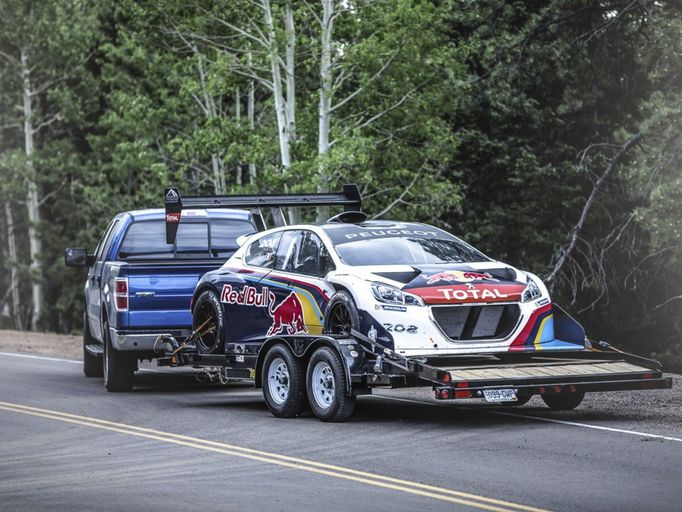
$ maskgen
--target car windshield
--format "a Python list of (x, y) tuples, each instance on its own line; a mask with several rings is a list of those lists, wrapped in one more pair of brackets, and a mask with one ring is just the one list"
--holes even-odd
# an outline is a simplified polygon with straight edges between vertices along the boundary
[(464, 263), (490, 261), (485, 255), (462, 241), (456, 239), (395, 237), (359, 240), (342, 243), (335, 246), (338, 255), (345, 264), (353, 266), (374, 265), (405, 265), (451, 263)]

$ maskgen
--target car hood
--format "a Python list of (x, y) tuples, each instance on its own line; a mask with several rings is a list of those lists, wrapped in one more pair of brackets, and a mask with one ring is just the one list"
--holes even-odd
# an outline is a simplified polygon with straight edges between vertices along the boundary
[(401, 283), (404, 291), (420, 296), (428, 304), (448, 304), (482, 302), (512, 302), (519, 301), (526, 286), (527, 278), (526, 274), (511, 267), (495, 262), (461, 264), (416, 265), (397, 271), (373, 271), (374, 275)]

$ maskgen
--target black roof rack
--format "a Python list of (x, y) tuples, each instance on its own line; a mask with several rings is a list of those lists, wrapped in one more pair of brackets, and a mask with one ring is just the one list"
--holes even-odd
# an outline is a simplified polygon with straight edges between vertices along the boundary
[(261, 208), (268, 207), (273, 209), (273, 217), (278, 224), (283, 224), (284, 217), (279, 209), (283, 207), (322, 206), (344, 206), (344, 211), (360, 211), (362, 206), (362, 200), (359, 188), (356, 184), (344, 184), (342, 192), (334, 193), (288, 194), (275, 194), (216, 196), (190, 196), (182, 197), (177, 187), (169, 187), (165, 189), (165, 203), (166, 241), (170, 244), (174, 244), (181, 215), (183, 209), (194, 208), (202, 209), (217, 208), (226, 208), (249, 209), (255, 210), (257, 227), (261, 230), (265, 229)]

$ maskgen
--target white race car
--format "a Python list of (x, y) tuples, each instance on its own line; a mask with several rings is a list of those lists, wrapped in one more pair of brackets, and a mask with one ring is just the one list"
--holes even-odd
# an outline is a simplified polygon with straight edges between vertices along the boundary
[(298, 225), (275, 228), (249, 236), (238, 250), (220, 269), (208, 273), (198, 283), (193, 301), (194, 328), (217, 316), (220, 324), (197, 342), (202, 353), (220, 353), (227, 343), (260, 344), (273, 335), (320, 334), (349, 334), (354, 329), (389, 349), (405, 356), (455, 355), (493, 352), (585, 349), (585, 344), (558, 340), (553, 325), (553, 309), (547, 289), (538, 277), (490, 258), (458, 238), (438, 228), (426, 224), (365, 220), (362, 214), (354, 212), (339, 215), (323, 225)]

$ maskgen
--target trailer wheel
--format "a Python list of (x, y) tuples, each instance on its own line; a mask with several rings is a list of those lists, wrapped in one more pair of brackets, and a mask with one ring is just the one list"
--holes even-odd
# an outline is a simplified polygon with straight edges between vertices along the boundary
[(201, 327), (199, 335), (195, 337), (198, 352), (205, 354), (221, 353), (223, 349), (223, 334), (224, 318), (222, 306), (216, 293), (212, 290), (205, 290), (199, 297), (194, 308), (193, 319), (193, 329), (196, 330)]
[(315, 415), (322, 421), (335, 422), (341, 422), (347, 420), (353, 413), (356, 401), (355, 397), (346, 393), (346, 374), (339, 353), (327, 347), (321, 347), (314, 352), (309, 362), (307, 371), (306, 384), (309, 403)]
[(553, 410), (563, 411), (567, 410), (571, 410), (577, 407), (582, 401), (585, 395), (584, 391), (576, 390), (578, 391), (564, 391), (557, 394), (545, 394), (541, 395), (544, 402), (548, 406)]
[(83, 335), (83, 369), (85, 377), (98, 378), (103, 377), (104, 370), (102, 357), (91, 354), (86, 347), (88, 345), (94, 345), (98, 342), (92, 337), (90, 330), (86, 311), (83, 316), (84, 320)]
[(326, 309), (324, 324), (324, 333), (335, 334), (350, 335), (351, 329), (358, 329), (360, 322), (358, 310), (354, 300), (351, 294), (343, 289), (333, 295)]
[(103, 372), (105, 388), (110, 392), (123, 392), (132, 391), (134, 384), (134, 375), (137, 365), (137, 361), (133, 354), (128, 354), (114, 349), (111, 343), (108, 325), (104, 324), (104, 331)]
[(300, 359), (296, 358), (289, 348), (282, 344), (277, 344), (269, 349), (264, 359), (261, 375), (263, 394), (268, 408), (274, 416), (281, 418), (290, 418), (299, 416), (304, 409), (306, 404), (303, 363)]

